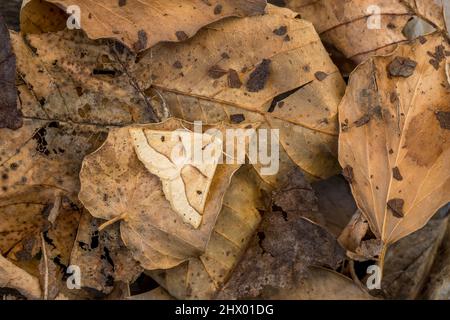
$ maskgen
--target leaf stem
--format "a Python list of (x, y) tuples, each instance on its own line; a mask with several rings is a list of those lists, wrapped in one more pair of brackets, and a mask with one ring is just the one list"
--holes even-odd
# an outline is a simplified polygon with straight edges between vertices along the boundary
[(126, 211), (118, 216), (102, 224), (98, 229), (99, 232), (103, 230), (109, 226), (121, 220), (125, 219), (128, 214)]
[(380, 277), (382, 280), (383, 276), (383, 272), (385, 260), (386, 254), (388, 248), (388, 244), (383, 243), (383, 245), (382, 249), (380, 253), (380, 256), (378, 260), (378, 265), (381, 271), (381, 275)]

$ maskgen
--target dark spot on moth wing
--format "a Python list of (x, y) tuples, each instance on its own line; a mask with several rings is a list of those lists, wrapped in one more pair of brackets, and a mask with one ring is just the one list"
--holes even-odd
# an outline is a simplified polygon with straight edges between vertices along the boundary
[(127, 4), (127, 0), (119, 0), (118, 3), (119, 7), (122, 7), (126, 5)]
[(257, 92), (263, 89), (264, 89), (265, 86), (268, 80), (270, 73), (270, 68), (271, 60), (269, 59), (263, 59), (261, 63), (256, 67), (254, 71), (250, 74), (249, 79), (247, 82), (246, 87), (249, 92)]
[(437, 112), (436, 113), (436, 117), (439, 122), (440, 127), (443, 129), (450, 130), (450, 112), (445, 112), (439, 111)]
[(391, 77), (402, 77), (406, 78), (411, 76), (414, 72), (417, 65), (417, 62), (406, 57), (400, 57), (398, 56), (394, 58), (394, 59), (388, 66), (388, 72)]
[(403, 218), (404, 216), (403, 208), (404, 204), (404, 200), (403, 199), (395, 198), (393, 199), (392, 199), (387, 202), (387, 206), (392, 212), (395, 217), (399, 218)]
[(320, 71), (319, 71), (314, 74), (317, 80), (322, 81), (328, 77), (328, 74), (324, 72)]
[(133, 45), (133, 49), (136, 51), (140, 51), (145, 49), (147, 45), (148, 40), (146, 32), (143, 30), (139, 30), (138, 33), (138, 40)]
[(353, 168), (350, 166), (348, 165), (343, 169), (342, 174), (347, 181), (350, 184), (354, 182), (354, 175)]
[(231, 123), (238, 124), (244, 121), (245, 121), (245, 116), (242, 114), (233, 114), (235, 115), (231, 115), (230, 118)]
[(287, 32), (287, 26), (284, 25), (274, 30), (273, 31), (274, 34), (278, 36), (282, 36), (286, 34)]
[(188, 35), (183, 31), (177, 31), (175, 34), (178, 40), (180, 41), (184, 41), (188, 39)]
[(218, 79), (227, 74), (227, 71), (221, 68), (220, 66), (214, 65), (208, 71), (208, 76), (213, 79)]
[(395, 180), (402, 181), (403, 179), (403, 178), (398, 167), (394, 167), (392, 171), (393, 171), (393, 177)]
[(235, 89), (241, 88), (242, 84), (239, 75), (236, 70), (230, 69), (229, 68), (228, 75), (228, 86), (231, 88), (237, 88)]

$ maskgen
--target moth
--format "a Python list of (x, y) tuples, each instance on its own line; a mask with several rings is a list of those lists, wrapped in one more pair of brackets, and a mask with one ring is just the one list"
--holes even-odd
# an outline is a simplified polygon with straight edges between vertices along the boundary
[(223, 146), (222, 140), (218, 137), (207, 133), (192, 132), (187, 130), (162, 131), (139, 128), (133, 128), (129, 130), (137, 156), (149, 172), (159, 177), (162, 183), (163, 192), (171, 207), (185, 222), (196, 228), (200, 226), (211, 184), (222, 154)]

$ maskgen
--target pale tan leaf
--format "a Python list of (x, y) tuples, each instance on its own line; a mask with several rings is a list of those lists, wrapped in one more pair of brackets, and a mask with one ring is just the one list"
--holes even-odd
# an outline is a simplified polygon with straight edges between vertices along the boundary
[(418, 40), (409, 45), (400, 46), (392, 55), (372, 58), (358, 67), (351, 77), (348, 89), (340, 107), (341, 134), (339, 143), (340, 161), (350, 178), (353, 193), (359, 208), (368, 219), (372, 230), (385, 245), (392, 243), (424, 226), (433, 214), (450, 199), (450, 150), (446, 144), (450, 137), (449, 124), (449, 92), (446, 84), (445, 57), (449, 50), (446, 40), (437, 33), (426, 37), (426, 42)]

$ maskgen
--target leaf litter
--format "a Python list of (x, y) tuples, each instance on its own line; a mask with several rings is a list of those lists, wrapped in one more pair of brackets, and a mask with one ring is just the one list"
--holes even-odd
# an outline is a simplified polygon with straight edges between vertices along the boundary
[[(8, 31), (2, 19), (0, 26), (0, 98), (0, 289), (13, 299), (129, 299), (133, 300), (184, 299), (350, 299), (442, 297), (448, 278), (445, 257), (436, 258), (448, 235), (446, 206), (433, 218), (434, 213), (450, 201), (448, 177), (449, 83), (448, 7), (438, 1), (429, 6), (425, 1), (375, 1), (382, 10), (381, 28), (367, 28), (373, 17), (366, 12), (367, 1), (283, 1), (285, 9), (260, 1), (125, 1), (95, 3), (27, 0), (21, 9), (21, 31)], [(245, 129), (249, 130), (278, 129), (279, 154), (271, 147), (268, 151), (275, 156), (280, 169), (273, 175), (261, 174), (264, 165), (252, 163), (178, 165), (170, 156), (178, 144), (170, 138), (195, 139), (194, 120), (205, 123), (200, 139), (204, 149), (230, 157), (205, 130)], [(74, 4), (81, 8), (81, 30), (67, 30), (65, 8)], [(383, 269), (381, 290), (368, 289), (367, 265), (377, 264)], [(79, 267), (83, 279), (77, 291), (69, 289), (75, 267)], [(148, 24), (148, 15), (159, 23)]]

